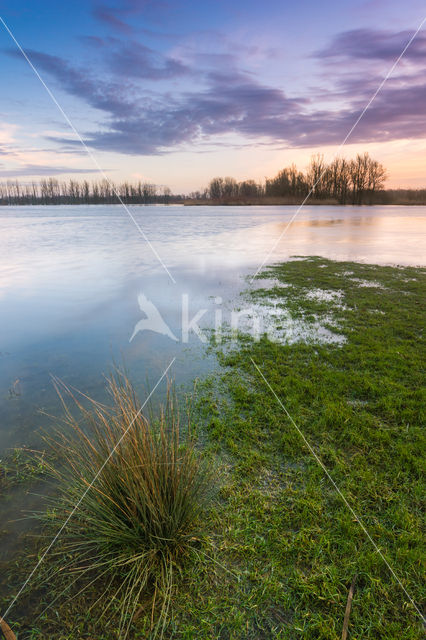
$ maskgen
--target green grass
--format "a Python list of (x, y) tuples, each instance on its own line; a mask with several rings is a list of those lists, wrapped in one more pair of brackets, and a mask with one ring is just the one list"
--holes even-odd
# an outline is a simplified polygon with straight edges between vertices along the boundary
[[(229, 465), (228, 482), (223, 486), (216, 545), (221, 562), (235, 573), (238, 579), (224, 572), (218, 584), (201, 580), (186, 601), (187, 611), (176, 624), (177, 637), (196, 637), (194, 620), (203, 619), (203, 628), (197, 637), (340, 639), (348, 590), (353, 576), (358, 575), (349, 626), (349, 638), (415, 639), (423, 636), (419, 615), (351, 513), (250, 361), (252, 357), (327, 469), (419, 608), (423, 600), (422, 545), (422, 469), (424, 462), (424, 414), (423, 341), (425, 272), (417, 269), (401, 269), (335, 262), (315, 258), (287, 263), (266, 270), (263, 276), (277, 278), (277, 285), (246, 295), (245, 304), (274, 298), (296, 320), (325, 322), (347, 339), (342, 346), (312, 343), (276, 344), (264, 338), (257, 342), (244, 335), (217, 351), (224, 373), (205, 384), (201, 406), (211, 446)], [(308, 298), (312, 288), (341, 293), (333, 303)], [(203, 602), (196, 609), (191, 601)]]
[[(424, 601), (422, 559), (424, 436), (424, 345), (423, 341), (425, 273), (422, 269), (381, 267), (313, 258), (273, 266), (261, 275), (277, 279), (276, 285), (245, 294), (244, 304), (272, 299), (295, 321), (309, 323), (321, 322), (346, 339), (342, 345), (297, 342), (279, 345), (264, 338), (257, 342), (241, 334), (235, 342), (230, 335), (221, 346), (214, 346), (221, 366), (219, 373), (203, 381), (198, 388), (198, 422), (203, 428), (204, 455), (222, 465), (219, 496), (205, 516), (204, 535), (183, 561), (167, 619), (164, 637), (199, 640), (224, 639), (336, 640), (340, 638), (349, 586), (355, 574), (357, 579), (349, 624), (349, 640), (417, 640), (423, 637), (421, 621), (412, 603), (352, 514), (253, 365), (254, 360), (334, 480), (419, 609)], [(59, 607), (53, 607), (27, 637), (117, 639), (114, 629), (100, 625), (84, 604), (84, 597), (78, 595)], [(149, 638), (150, 612), (143, 612), (132, 628), (132, 638)], [(309, 296), (313, 288), (340, 294), (328, 296), (329, 302)], [(49, 594), (42, 593), (40, 599), (49, 602)], [(119, 610), (113, 602), (112, 615)]]

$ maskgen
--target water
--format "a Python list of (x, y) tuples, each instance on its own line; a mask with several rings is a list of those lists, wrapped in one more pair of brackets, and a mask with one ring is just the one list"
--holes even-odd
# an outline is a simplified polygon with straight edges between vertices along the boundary
[[(145, 380), (152, 387), (172, 359), (177, 357), (170, 372), (178, 384), (189, 384), (192, 379), (207, 372), (213, 364), (197, 336), (191, 332), (188, 344), (181, 342), (182, 294), (187, 294), (190, 318), (200, 309), (207, 309), (199, 325), (212, 326), (222, 302), (234, 298), (245, 285), (244, 277), (255, 271), (272, 248), (295, 211), (295, 207), (192, 207), (170, 206), (131, 207), (131, 211), (177, 283), (172, 281), (121, 206), (63, 206), (59, 207), (0, 207), (0, 450), (35, 442), (37, 430), (47, 423), (40, 409), (59, 415), (60, 407), (49, 376), (54, 375), (100, 400), (104, 399), (104, 373), (108, 373), (113, 360), (125, 362), (143, 399)], [(292, 255), (319, 255), (339, 260), (352, 260), (383, 264), (416, 265), (424, 264), (425, 207), (311, 207), (303, 209), (268, 259), (269, 263), (285, 259)], [(140, 332), (129, 342), (136, 323), (144, 317), (138, 305), (138, 296), (142, 292), (156, 307), (180, 342), (151, 331)]]

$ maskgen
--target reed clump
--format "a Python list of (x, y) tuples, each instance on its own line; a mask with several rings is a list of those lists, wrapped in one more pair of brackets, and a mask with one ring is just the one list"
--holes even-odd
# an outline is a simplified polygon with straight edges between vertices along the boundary
[[(198, 546), (203, 533), (202, 514), (211, 491), (213, 478), (196, 446), (189, 422), (183, 433), (179, 423), (179, 414), (174, 394), (168, 391), (166, 404), (156, 419), (148, 419), (142, 415), (141, 407), (133, 388), (126, 376), (119, 374), (107, 380), (113, 404), (107, 407), (87, 398), (82, 402), (57, 380), (57, 387), (65, 409), (65, 427), (50, 438), (50, 442), (61, 455), (64, 463), (51, 469), (61, 489), (48, 512), (47, 521), (56, 528), (65, 523), (77, 504), (77, 508), (61, 534), (61, 544), (53, 557), (56, 568), (70, 576), (70, 580), (102, 585), (102, 592), (99, 597), (104, 604), (102, 617), (110, 606), (119, 611), (118, 630), (125, 638), (133, 622), (150, 602), (153, 637), (164, 629), (176, 580), (185, 557)], [(70, 393), (78, 411), (70, 410), (66, 397)]]

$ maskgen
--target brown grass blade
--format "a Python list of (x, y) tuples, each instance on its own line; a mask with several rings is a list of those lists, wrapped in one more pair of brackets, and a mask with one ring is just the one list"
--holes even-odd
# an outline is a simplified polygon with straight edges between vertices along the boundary
[(349, 590), (346, 607), (343, 626), (342, 635), (342, 640), (346, 640), (347, 639), (349, 619), (350, 615), (355, 586), (357, 575), (355, 575), (353, 579)]

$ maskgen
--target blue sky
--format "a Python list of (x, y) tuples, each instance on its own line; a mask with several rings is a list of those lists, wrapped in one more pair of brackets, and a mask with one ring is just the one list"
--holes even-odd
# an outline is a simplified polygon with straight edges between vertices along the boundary
[[(331, 159), (345, 135), (425, 15), (425, 3), (415, 0), (405, 3), (393, 0), (300, 2), (235, 0), (231, 3), (220, 0), (133, 0), (105, 2), (76, 1), (59, 3), (43, 0), (36, 2), (0, 2), (0, 13), (111, 180), (147, 180), (171, 186), (176, 193), (201, 188), (215, 175), (262, 179), (294, 161), (302, 170), (313, 153), (321, 152)], [(52, 174), (63, 180), (72, 177), (98, 179), (96, 168), (0, 23), (1, 94), (0, 99), (0, 180), (18, 178), (25, 182)], [(389, 186), (425, 186), (426, 132), (426, 32), (423, 28), (347, 143), (344, 156), (367, 150), (389, 168)]]

